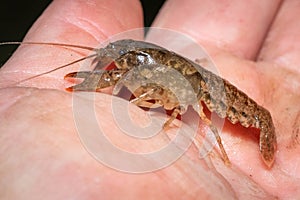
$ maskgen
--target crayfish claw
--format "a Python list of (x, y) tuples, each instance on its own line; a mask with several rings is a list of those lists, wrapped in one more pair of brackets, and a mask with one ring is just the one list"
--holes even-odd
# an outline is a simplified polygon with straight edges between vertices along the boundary
[(86, 86), (85, 88), (84, 84), (79, 84), (66, 88), (66, 91), (72, 92), (77, 91), (87, 91)]
[(96, 91), (98, 81), (96, 81), (92, 78), (93, 76), (93, 72), (89, 71), (80, 71), (78, 72), (73, 72), (69, 73), (64, 76), (65, 79), (72, 78), (77, 79), (77, 78), (81, 79), (85, 79), (82, 82), (73, 86), (66, 88), (66, 90), (71, 92), (76, 91)]
[(73, 72), (69, 73), (64, 76), (65, 80), (67, 78), (88, 78), (91, 74), (93, 72), (87, 71), (81, 71), (77, 72)]
[(72, 72), (65, 75), (65, 79), (70, 78), (79, 79), (83, 79), (83, 81), (82, 82), (71, 87), (66, 88), (67, 91), (83, 91), (96, 92), (103, 88), (110, 86), (115, 84), (115, 79), (114, 81), (111, 77), (110, 71), (101, 70), (97, 70), (95, 71), (86, 71)]

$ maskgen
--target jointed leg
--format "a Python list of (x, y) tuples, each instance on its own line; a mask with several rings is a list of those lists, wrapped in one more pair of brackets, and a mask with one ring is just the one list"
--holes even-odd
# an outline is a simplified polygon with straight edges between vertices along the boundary
[[(154, 103), (148, 102), (149, 98), (150, 97), (159, 90), (159, 86), (158, 88), (153, 88), (145, 93), (142, 94), (134, 99), (133, 99), (129, 102), (136, 104), (137, 106), (146, 107), (151, 108), (149, 107), (154, 107), (163, 106), (161, 101), (158, 99), (156, 99)], [(165, 130), (169, 127), (173, 120), (174, 121), (178, 115), (181, 111), (180, 107), (176, 107), (173, 111), (170, 118), (164, 123), (163, 128)], [(160, 95), (156, 95), (157, 98)]]
[(212, 132), (213, 132), (218, 144), (220, 149), (223, 156), (223, 159), (226, 165), (230, 165), (231, 164), (226, 152), (223, 146), (221, 137), (220, 136), (218, 133), (217, 129), (212, 123), (206, 116), (202, 109), (201, 109), (199, 114), (201, 119), (209, 126)]
[(165, 130), (169, 127), (171, 123), (175, 120), (178, 115), (179, 113), (180, 115), (180, 107), (178, 107), (174, 109), (172, 113), (170, 118), (164, 123), (163, 128)]
[(130, 103), (133, 103), (137, 105), (138, 106), (143, 106), (140, 104), (144, 104), (142, 103), (146, 101), (145, 100), (155, 92), (155, 89), (154, 88), (150, 90), (145, 93), (144, 93), (137, 97), (131, 100), (130, 99)]

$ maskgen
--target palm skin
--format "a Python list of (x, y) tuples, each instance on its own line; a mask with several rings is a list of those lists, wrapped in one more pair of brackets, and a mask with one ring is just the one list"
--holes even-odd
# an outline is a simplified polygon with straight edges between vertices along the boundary
[[(166, 3), (157, 17), (153, 26), (173, 29), (191, 36), (207, 49), (223, 77), (248, 94), (271, 112), (275, 124), (278, 143), (275, 163), (269, 170), (260, 159), (257, 140), (251, 136), (250, 131), (237, 125), (226, 124), (226, 128), (222, 133), (224, 146), (232, 163), (232, 167), (226, 167), (219, 158), (218, 152), (211, 156), (211, 165), (207, 164), (205, 159), (198, 159), (196, 148), (190, 148), (187, 153), (170, 166), (160, 170), (139, 175), (117, 171), (99, 163), (83, 147), (77, 134), (72, 111), (72, 94), (63, 90), (69, 85), (61, 78), (66, 74), (77, 69), (77, 65), (31, 80), (19, 86), (10, 86), (17, 80), (49, 70), (55, 66), (65, 63), (83, 55), (82, 51), (74, 51), (70, 58), (70, 51), (63, 48), (51, 48), (44, 46), (22, 46), (18, 50), (0, 71), (1, 89), (0, 141), (1, 177), (0, 197), (6, 199), (35, 198), (64, 199), (69, 198), (88, 199), (103, 198), (110, 199), (122, 196), (133, 199), (148, 198), (172, 199), (177, 198), (251, 198), (291, 198), (299, 196), (299, 149), (298, 135), (300, 123), (299, 90), (300, 77), (298, 67), (299, 61), (299, 26), (297, 18), (297, 9), (300, 5), (297, 1), (255, 1), (251, 3), (215, 1), (185, 1), (173, 0)], [(55, 42), (96, 46), (111, 35), (134, 28), (142, 27), (142, 10), (139, 1), (90, 1), (87, 5), (85, 1), (66, 1), (58, 0), (53, 2), (34, 25), (26, 36), (25, 41)], [(100, 92), (97, 97), (102, 116), (110, 116), (112, 111), (108, 105), (111, 97)], [(112, 131), (111, 136), (120, 145), (126, 146), (127, 140)], [(109, 119), (102, 129), (109, 129), (115, 125)], [(142, 117), (144, 112), (135, 107), (137, 118)], [(156, 144), (148, 144), (150, 149)]]

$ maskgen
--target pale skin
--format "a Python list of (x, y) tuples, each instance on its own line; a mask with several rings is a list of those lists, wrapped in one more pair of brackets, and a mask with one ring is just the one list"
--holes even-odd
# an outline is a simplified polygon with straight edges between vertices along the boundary
[[(299, 63), (300, 39), (299, 35), (300, 23), (297, 19), (300, 3), (296, 0), (285, 1), (281, 4), (277, 1), (255, 1), (244, 3), (240, 1), (189, 1), (169, 0), (154, 22), (153, 26), (173, 29), (188, 34), (205, 47), (215, 62), (222, 77), (228, 80), (270, 111), (276, 128), (278, 147), (275, 163), (271, 169), (266, 168), (260, 157), (257, 139), (250, 130), (226, 122), (225, 128), (221, 135), (224, 147), (233, 166), (227, 168), (221, 160), (217, 146), (210, 156), (213, 165), (207, 167), (204, 159), (197, 159), (198, 153), (194, 147), (190, 148), (186, 154), (170, 166), (158, 171), (138, 175), (116, 171), (98, 162), (88, 153), (78, 138), (72, 112), (72, 94), (63, 90), (69, 83), (63, 80), (64, 75), (75, 70), (77, 65), (29, 81), (19, 86), (11, 86), (11, 83), (51, 69), (56, 66), (86, 55), (86, 52), (70, 51), (63, 48), (40, 46), (24, 46), (18, 50), (0, 71), (0, 160), (0, 199), (39, 199), (46, 196), (50, 199), (94, 199), (98, 198), (107, 199), (127, 196), (131, 199), (202, 198), (238, 197), (281, 198), (292, 198), (300, 195), (299, 144), (297, 137), (300, 124), (299, 88), (300, 78)], [(84, 1), (62, 1), (58, 0), (53, 2), (27, 34), (25, 41), (55, 42), (94, 46), (112, 35), (129, 29), (142, 27), (142, 8), (138, 1), (93, 1), (88, 4)], [(126, 146), (129, 142), (112, 129), (112, 137), (119, 145)], [(99, 105), (108, 104), (108, 95), (98, 93)], [(101, 108), (101, 115), (108, 116), (112, 113), (110, 106)], [(115, 125), (109, 120), (102, 129), (110, 129)], [(142, 118), (143, 112), (137, 109), (137, 118)], [(157, 144), (147, 144), (152, 148)]]

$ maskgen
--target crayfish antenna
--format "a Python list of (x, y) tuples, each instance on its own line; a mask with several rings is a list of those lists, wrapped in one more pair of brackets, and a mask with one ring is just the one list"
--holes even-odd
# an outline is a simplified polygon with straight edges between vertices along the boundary
[(66, 47), (83, 49), (96, 52), (96, 53), (93, 54), (79, 59), (51, 70), (44, 72), (40, 74), (36, 75), (30, 77), (17, 82), (12, 85), (17, 85), (21, 83), (25, 82), (38, 77), (48, 74), (53, 72), (71, 65), (93, 57), (95, 57), (98, 55), (97, 52), (98, 50), (92, 47), (86, 46), (76, 45), (61, 43), (43, 42), (18, 42), (13, 41), (9, 42), (0, 42), (0, 46), (5, 45), (40, 45), (55, 46)]
[(68, 44), (62, 43), (43, 42), (0, 42), (0, 46), (5, 45), (39, 45), (56, 46), (60, 46), (76, 48), (89, 50), (90, 51), (95, 51), (95, 52), (98, 50), (92, 47), (77, 45)]
[(14, 85), (18, 85), (19, 84), (35, 78), (51, 73), (58, 70), (74, 64), (78, 62), (80, 62), (87, 59), (97, 56), (97, 54), (94, 54), (87, 56), (71, 62), (67, 64), (63, 65), (51, 70), (44, 72), (34, 76), (32, 76), (28, 78), (22, 80), (15, 83)]

